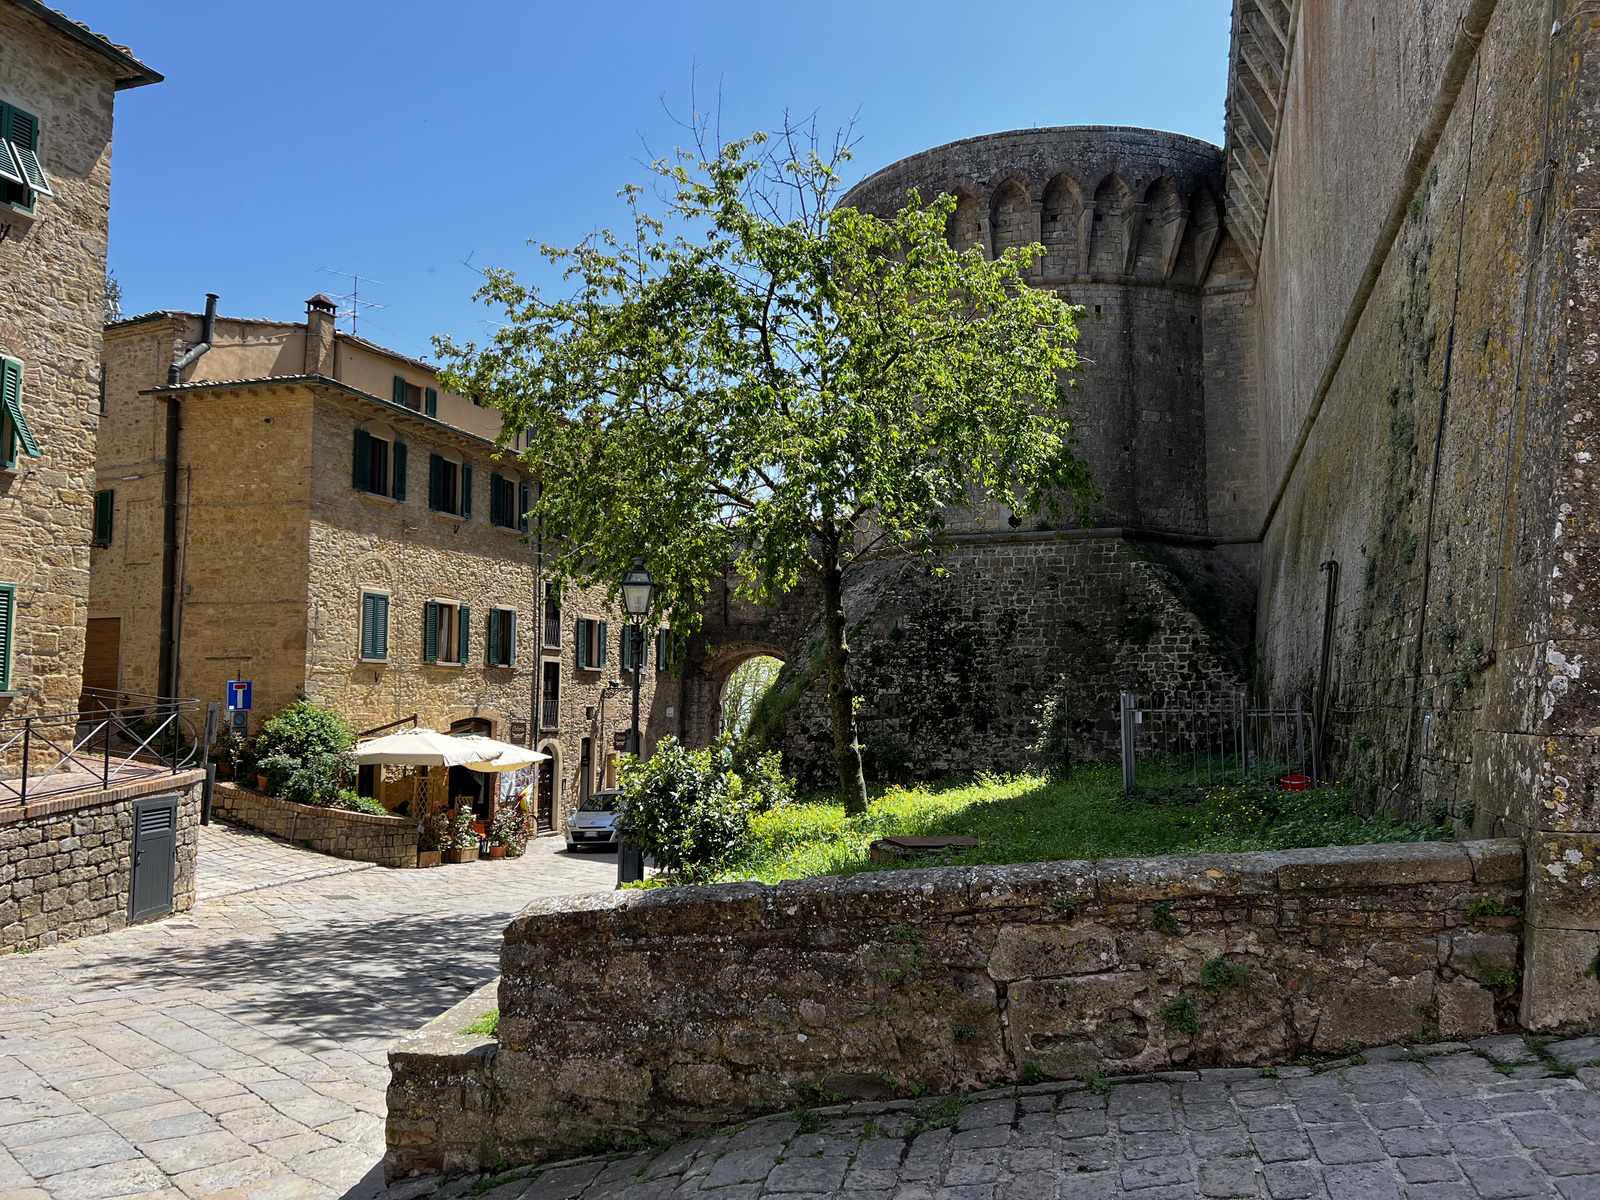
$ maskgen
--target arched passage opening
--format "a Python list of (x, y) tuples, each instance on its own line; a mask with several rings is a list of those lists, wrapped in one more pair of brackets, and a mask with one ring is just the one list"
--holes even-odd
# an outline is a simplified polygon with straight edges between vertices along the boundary
[(746, 734), (761, 702), (775, 682), (783, 664), (782, 659), (767, 653), (746, 658), (731, 671), (723, 682), (719, 698), (720, 716), (720, 733), (739, 739)]

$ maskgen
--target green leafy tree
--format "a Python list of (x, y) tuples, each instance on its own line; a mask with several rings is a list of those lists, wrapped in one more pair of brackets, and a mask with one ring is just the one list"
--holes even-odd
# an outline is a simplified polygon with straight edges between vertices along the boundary
[(945, 237), (955, 201), (910, 195), (897, 213), (884, 219), (839, 204), (848, 143), (794, 127), (709, 148), (701, 125), (692, 148), (655, 164), (672, 226), (643, 212), (641, 188), (624, 189), (634, 228), (627, 235), (599, 232), (570, 249), (540, 247), (573, 287), (571, 296), (551, 302), (509, 270), (489, 270), (477, 298), (503, 312), (505, 322), (488, 345), (437, 342), (450, 387), (498, 406), (507, 433), (529, 431), (525, 458), (542, 480), (534, 512), (556, 549), (546, 562), (561, 585), (617, 581), (638, 554), (658, 581), (657, 603), (680, 631), (692, 626), (713, 582), (731, 570), (743, 598), (765, 604), (807, 577), (820, 595), (836, 767), (847, 811), (866, 810), (843, 598), (846, 575), (864, 556), (887, 550), (932, 553), (945, 509), (998, 500), (1029, 516), (1079, 510), (1092, 489), (1063, 417), (1062, 379), (1075, 365), (1076, 309), (1023, 280), (1040, 247), (1012, 250), (989, 262), (980, 250), (954, 251)]

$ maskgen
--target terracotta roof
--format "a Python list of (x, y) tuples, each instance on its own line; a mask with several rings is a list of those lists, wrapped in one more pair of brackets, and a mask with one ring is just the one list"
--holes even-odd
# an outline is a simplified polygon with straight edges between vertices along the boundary
[(10, 0), (14, 4), (37, 17), (85, 46), (109, 59), (120, 70), (115, 82), (116, 91), (163, 81), (164, 77), (137, 59), (127, 47), (115, 44), (103, 35), (95, 33), (87, 26), (36, 0)]

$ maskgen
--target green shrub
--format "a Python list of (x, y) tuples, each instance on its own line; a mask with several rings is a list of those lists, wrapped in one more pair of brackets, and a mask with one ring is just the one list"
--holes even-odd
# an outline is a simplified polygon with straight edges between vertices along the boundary
[(384, 816), (392, 815), (381, 803), (370, 797), (361, 796), (351, 789), (345, 789), (340, 795), (335, 807), (371, 815)]
[(658, 867), (672, 874), (696, 878), (716, 872), (739, 857), (749, 836), (752, 814), (786, 803), (791, 789), (779, 772), (776, 753), (755, 757), (741, 773), (737, 768), (737, 745), (727, 738), (707, 749), (688, 751), (672, 738), (662, 739), (649, 760), (623, 759), (620, 772), (623, 800), (619, 808), (618, 825), (623, 838), (652, 857)]
[(490, 845), (506, 846), (509, 857), (522, 854), (528, 837), (527, 818), (514, 803), (498, 809), (488, 831)]
[(451, 824), (449, 849), (464, 850), (476, 847), (478, 843), (478, 836), (472, 828), (473, 814), (470, 806), (462, 805), (456, 812)]
[(262, 724), (261, 730), (235, 753), (242, 774), (265, 775), (268, 794), (297, 803), (326, 807), (341, 804), (341, 797), (356, 774), (352, 750), (356, 739), (348, 723), (334, 711), (302, 698)]

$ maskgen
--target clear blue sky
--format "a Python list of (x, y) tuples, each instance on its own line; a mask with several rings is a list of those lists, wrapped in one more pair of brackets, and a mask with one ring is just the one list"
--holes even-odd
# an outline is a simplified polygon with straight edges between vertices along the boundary
[(59, 6), (163, 72), (167, 82), (118, 94), (114, 148), (110, 262), (124, 289), (124, 312), (201, 307), (205, 291), (217, 291), (226, 315), (299, 320), (308, 295), (349, 290), (326, 266), (385, 281), (361, 293), (389, 307), (362, 320), (360, 333), (403, 352), (428, 356), (432, 333), (483, 338), (489, 313), (470, 300), (477, 276), (464, 262), (510, 266), (549, 287), (551, 280), (526, 238), (566, 245), (621, 216), (616, 189), (645, 177), (645, 152), (668, 153), (681, 136), (662, 105), (687, 113), (693, 76), (705, 107), (721, 89), (722, 130), (729, 135), (775, 126), (786, 108), (834, 127), (858, 116), (857, 176), (954, 138), (1035, 125), (1118, 124), (1164, 128), (1220, 142), (1230, 0), (1133, 0), (977, 5), (949, 0), (704, 3), (520, 3), (513, 0), (277, 0), (269, 4), (167, 0), (59, 0)]

